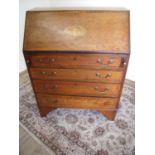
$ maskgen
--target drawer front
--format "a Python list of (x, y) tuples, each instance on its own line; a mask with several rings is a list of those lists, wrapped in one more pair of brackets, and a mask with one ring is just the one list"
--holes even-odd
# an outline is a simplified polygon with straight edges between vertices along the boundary
[(117, 97), (119, 96), (120, 88), (120, 84), (114, 84), (92, 83), (86, 82), (88, 83), (80, 82), (71, 82), (55, 81), (51, 81), (37, 80), (33, 80), (34, 88), (36, 92), (44, 93), (55, 94), (73, 95), (86, 96), (102, 96), (113, 97)]
[(93, 69), (91, 68), (97, 69), (101, 69), (111, 67), (120, 67), (122, 62), (122, 60), (121, 56), (108, 55), (100, 54), (43, 54), (41, 55), (32, 55), (27, 58), (27, 63), (30, 63), (30, 66), (35, 67), (42, 67), (61, 68), (88, 68)]
[(69, 96), (51, 95), (37, 94), (37, 97), (39, 104), (40, 107), (55, 107), (72, 108), (87, 108), (92, 109), (97, 108), (95, 109), (108, 108), (106, 109), (116, 108), (116, 107), (118, 103), (118, 98), (103, 98), (89, 97), (85, 97)]
[(52, 69), (34, 68), (30, 68), (30, 73), (32, 78), (35, 79), (39, 79), (56, 80), (60, 80), (77, 81), (94, 82), (114, 82), (118, 83), (122, 81), (123, 73), (123, 71), (119, 71), (103, 70), (98, 70), (80, 69)]

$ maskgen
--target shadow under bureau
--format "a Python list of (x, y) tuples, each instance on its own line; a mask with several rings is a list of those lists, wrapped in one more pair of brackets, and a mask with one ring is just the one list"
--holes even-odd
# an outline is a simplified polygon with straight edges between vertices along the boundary
[(23, 50), (30, 77), (40, 112), (41, 116), (45, 116), (47, 113), (56, 108), (74, 108), (95, 109), (103, 114), (109, 119), (113, 120), (117, 111), (118, 106), (121, 95), (123, 85), (128, 64), (130, 52), (129, 31), (129, 10), (47, 10), (32, 10), (26, 12), (26, 18)]

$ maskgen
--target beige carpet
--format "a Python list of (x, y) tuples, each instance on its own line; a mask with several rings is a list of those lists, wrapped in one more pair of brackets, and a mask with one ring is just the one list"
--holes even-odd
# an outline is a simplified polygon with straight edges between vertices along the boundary
[(107, 120), (103, 115), (99, 113), (94, 110), (88, 110), (62, 109), (58, 109), (49, 113), (46, 117), (41, 118), (37, 107), (36, 102), (32, 88), (28, 77), (27, 72), (23, 72), (20, 76), (20, 121), (28, 130), (45, 144), (48, 148), (52, 150), (58, 155), (134, 155), (134, 114), (135, 116), (134, 107), (134, 82), (127, 80), (126, 81), (124, 86), (119, 108), (116, 117), (114, 121)]

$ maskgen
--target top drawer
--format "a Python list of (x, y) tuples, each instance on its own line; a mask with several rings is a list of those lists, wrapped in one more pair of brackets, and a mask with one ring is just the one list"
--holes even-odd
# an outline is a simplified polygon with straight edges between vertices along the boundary
[(41, 67), (58, 68), (80, 68), (101, 69), (115, 67), (123, 67), (123, 64), (126, 58), (121, 56), (102, 54), (39, 54), (35, 55), (31, 55), (26, 57), (26, 63), (32, 67)]

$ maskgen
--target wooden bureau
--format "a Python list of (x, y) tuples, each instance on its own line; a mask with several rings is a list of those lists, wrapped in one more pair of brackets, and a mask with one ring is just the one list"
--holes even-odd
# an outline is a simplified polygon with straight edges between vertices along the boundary
[(32, 10), (26, 12), (26, 18), (23, 50), (30, 77), (40, 112), (41, 116), (45, 116), (47, 113), (56, 108), (74, 108), (95, 109), (100, 112), (108, 118), (113, 120), (116, 114), (121, 94), (130, 55), (129, 20), (129, 10), (47, 10), (38, 11)]

